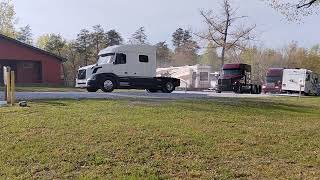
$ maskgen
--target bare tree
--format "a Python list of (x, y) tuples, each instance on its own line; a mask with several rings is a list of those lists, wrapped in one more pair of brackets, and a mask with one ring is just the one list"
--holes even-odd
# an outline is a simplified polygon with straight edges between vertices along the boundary
[(297, 5), (298, 10), (300, 8), (305, 8), (303, 7), (308, 8), (309, 8), (317, 2), (319, 2), (319, 0), (301, 0)]
[(213, 43), (215, 48), (222, 48), (221, 55), (221, 66), (223, 66), (225, 62), (225, 56), (226, 52), (232, 49), (237, 50), (244, 49), (247, 42), (253, 40), (254, 36), (252, 34), (253, 30), (255, 29), (256, 25), (252, 25), (248, 27), (244, 27), (244, 25), (237, 26), (237, 23), (242, 19), (247, 17), (245, 16), (236, 16), (237, 11), (232, 8), (230, 0), (223, 0), (222, 6), (222, 10), (221, 14), (213, 14), (214, 10), (204, 11), (200, 11), (201, 16), (203, 17), (205, 22), (207, 26), (207, 30), (203, 33), (197, 33), (196, 35), (202, 39)]
[(301, 20), (303, 16), (308, 16), (313, 14), (319, 11), (320, 0), (291, 0), (290, 2), (286, 0), (262, 0), (265, 1), (272, 7), (281, 13), (290, 21), (299, 21)]

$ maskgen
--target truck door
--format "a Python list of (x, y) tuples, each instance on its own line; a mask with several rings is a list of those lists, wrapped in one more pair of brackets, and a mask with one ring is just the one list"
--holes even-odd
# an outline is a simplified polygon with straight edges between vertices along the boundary
[(124, 77), (128, 76), (128, 71), (127, 58), (126, 54), (122, 53), (118, 53), (117, 52), (116, 57), (114, 61), (114, 65), (112, 69), (112, 73), (113, 73), (118, 76), (120, 77)]
[(153, 70), (150, 67), (150, 65), (149, 56), (141, 53), (139, 55), (139, 64), (138, 62), (141, 72), (140, 70), (139, 76), (146, 77), (150, 77), (150, 72), (148, 71)]

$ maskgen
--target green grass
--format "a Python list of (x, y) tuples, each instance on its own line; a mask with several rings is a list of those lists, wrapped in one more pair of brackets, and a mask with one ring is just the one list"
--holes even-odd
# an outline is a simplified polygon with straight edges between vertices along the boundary
[(9, 107), (0, 109), (0, 177), (10, 179), (14, 178), (25, 179), (37, 178), (44, 179), (64, 179), (68, 178), (91, 179), (95, 178), (108, 179), (165, 179), (169, 178), (184, 179), (276, 179), (315, 179), (320, 177), (320, 98), (303, 98), (299, 101), (295, 98), (247, 99), (234, 99), (218, 98), (213, 100), (181, 101), (130, 101), (88, 100), (44, 101), (32, 102), (28, 108)]

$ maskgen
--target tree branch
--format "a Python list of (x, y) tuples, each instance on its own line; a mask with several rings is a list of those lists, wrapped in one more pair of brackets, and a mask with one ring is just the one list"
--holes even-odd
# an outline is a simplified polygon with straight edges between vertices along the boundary
[(305, 7), (308, 8), (312, 6), (316, 1), (319, 1), (317, 0), (312, 0), (307, 3), (305, 3), (298, 5), (297, 6), (298, 9), (301, 8)]

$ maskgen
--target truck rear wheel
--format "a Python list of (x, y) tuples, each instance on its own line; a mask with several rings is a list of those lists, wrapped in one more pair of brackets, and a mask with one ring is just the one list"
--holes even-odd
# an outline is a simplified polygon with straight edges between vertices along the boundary
[(170, 81), (169, 81), (165, 83), (162, 89), (162, 92), (165, 93), (172, 93), (175, 89), (175, 88), (174, 84)]
[(101, 90), (108, 93), (109, 92), (113, 92), (113, 91), (115, 88), (115, 81), (111, 78), (105, 78), (102, 84), (101, 85)]
[(257, 85), (252, 85), (251, 88), (251, 94), (259, 94), (259, 90)]

